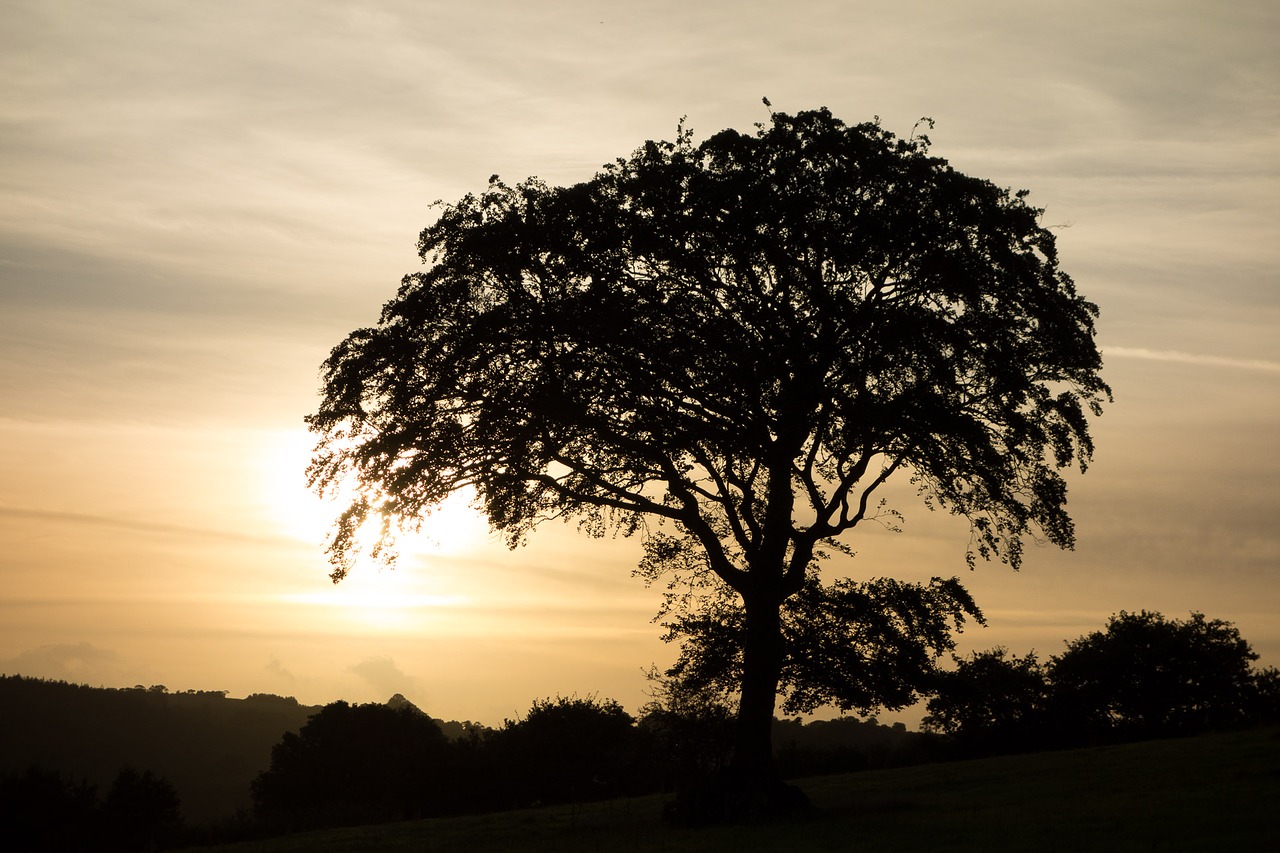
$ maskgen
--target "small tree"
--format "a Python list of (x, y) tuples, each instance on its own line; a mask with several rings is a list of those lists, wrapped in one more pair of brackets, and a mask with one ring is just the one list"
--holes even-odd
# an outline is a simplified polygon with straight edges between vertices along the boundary
[(19, 850), (89, 850), (97, 838), (98, 802), (96, 787), (83, 780), (77, 782), (56, 771), (48, 770), (32, 765), (22, 773), (0, 774), (0, 824), (6, 849)]
[[(955, 648), (954, 632), (960, 632), (969, 617), (986, 624), (979, 609), (957, 579), (934, 579), (928, 584), (908, 583), (885, 577), (859, 583), (845, 578), (824, 586), (814, 572), (801, 590), (781, 605), (781, 629), (786, 650), (777, 682), (785, 714), (810, 713), (825, 705), (869, 715), (880, 710), (899, 710), (913, 704), (936, 676), (936, 658)], [(742, 684), (746, 627), (745, 611), (731, 590), (712, 575), (703, 594), (667, 595), (667, 607), (658, 615), (667, 629), (664, 639), (681, 645), (679, 658), (666, 675), (684, 691), (709, 692), (733, 699)]]
[(182, 825), (181, 800), (175, 788), (165, 779), (148, 770), (139, 772), (131, 768), (124, 768), (117, 775), (103, 800), (102, 807), (106, 835), (115, 849), (132, 850), (156, 849)]
[(934, 694), (927, 703), (928, 714), (923, 720), (924, 729), (956, 738), (965, 748), (980, 753), (1015, 751), (1045, 745), (1049, 688), (1046, 669), (1033, 651), (1020, 658), (1001, 646), (985, 652), (975, 652), (966, 658), (955, 658), (955, 670), (937, 672), (933, 680)]
[(734, 770), (746, 786), (779, 791), (769, 737), (786, 651), (782, 606), (805, 589), (818, 552), (876, 513), (876, 493), (895, 473), (910, 477), (927, 501), (970, 520), (970, 555), (1019, 564), (1026, 534), (1069, 548), (1075, 539), (1060, 468), (1088, 461), (1092, 448), (1086, 421), (1107, 395), (1094, 336), (1095, 306), (1080, 297), (1059, 264), (1054, 238), (1024, 197), (960, 173), (929, 153), (927, 137), (897, 138), (874, 122), (848, 126), (823, 109), (790, 115), (778, 111), (755, 135), (726, 130), (697, 145), (683, 128), (674, 142), (650, 142), (582, 184), (557, 189), (533, 179), (512, 187), (494, 177), (485, 191), (446, 206), (418, 240), (427, 271), (407, 276), (375, 326), (350, 333), (324, 364), (322, 405), (307, 421), (321, 439), (309, 473), (319, 491), (353, 489), (330, 544), (335, 580), (345, 576), (367, 523), (381, 530), (375, 554), (389, 546), (398, 519), (410, 525), (459, 489), (474, 489), (492, 525), (515, 545), (544, 519), (575, 518), (592, 534), (631, 533), (662, 521), (742, 601), (741, 666)]
[(508, 787), (509, 802), (520, 808), (535, 803), (573, 802), (608, 798), (631, 792), (632, 780), (639, 759), (633, 718), (613, 699), (558, 697), (553, 700), (536, 700), (527, 714), (519, 720), (510, 720), (487, 741), (492, 763), (502, 771), (505, 778), (491, 783)]
[(648, 673), (651, 700), (641, 708), (638, 728), (651, 745), (655, 755), (654, 768), (658, 775), (658, 785), (684, 791), (723, 772), (728, 765), (732, 754), (734, 717), (736, 711), (734, 698), (726, 695), (722, 688), (706, 683), (696, 684), (679, 673), (665, 673), (654, 667)]
[(297, 828), (407, 819), (441, 812), (449, 795), (452, 749), (436, 722), (412, 707), (393, 708), (377, 703), (354, 705), (339, 701), (321, 708), (297, 733), (287, 732), (271, 752), (271, 766), (254, 780), (250, 788), (257, 817)]

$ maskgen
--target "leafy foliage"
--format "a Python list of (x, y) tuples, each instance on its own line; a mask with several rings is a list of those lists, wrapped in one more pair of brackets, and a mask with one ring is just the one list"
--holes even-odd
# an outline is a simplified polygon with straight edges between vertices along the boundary
[(730, 763), (733, 745), (733, 723), (736, 712), (736, 698), (709, 684), (693, 685), (690, 679), (681, 679), (654, 668), (647, 673), (651, 686), (651, 700), (641, 710), (639, 724), (651, 747), (657, 754), (663, 777), (674, 787), (684, 789), (724, 771)]
[[(413, 520), (460, 487), (474, 486), (492, 523), (517, 540), (544, 517), (572, 516), (632, 531), (645, 514), (673, 520), (707, 549), (713, 570), (737, 587), (752, 564), (790, 549), (792, 589), (800, 588), (813, 545), (862, 521), (866, 497), (895, 470), (908, 469), (932, 499), (974, 520), (975, 552), (1019, 562), (1021, 536), (1033, 526), (1061, 546), (1073, 541), (1058, 467), (1087, 459), (1092, 448), (1085, 420), (1106, 393), (1093, 336), (1094, 309), (1058, 268), (1054, 238), (1023, 197), (961, 174), (928, 153), (928, 138), (899, 139), (872, 122), (848, 127), (823, 109), (790, 116), (780, 112), (755, 136), (725, 130), (696, 147), (683, 129), (675, 142), (650, 142), (581, 185), (557, 189), (532, 179), (513, 187), (493, 178), (487, 191), (445, 206), (418, 243), (428, 271), (407, 276), (376, 327), (357, 330), (336, 348), (324, 367), (324, 402), (308, 422), (323, 440), (310, 477), (323, 490), (353, 477), (360, 490), (331, 543), (340, 576), (357, 529), (371, 514)], [(802, 525), (778, 514), (793, 507), (809, 516)]]
[(117, 774), (104, 798), (98, 798), (97, 787), (84, 780), (77, 781), (58, 772), (31, 765), (23, 773), (0, 774), (0, 824), (3, 828), (6, 849), (22, 851), (87, 850), (120, 851), (155, 850), (159, 845), (172, 843), (182, 823), (179, 798), (173, 786), (151, 771), (139, 772), (127, 766)]
[[(349, 497), (330, 544), (335, 582), (348, 572), (370, 523), (381, 533), (371, 551), (386, 556), (398, 524), (414, 525), (453, 492), (472, 489), (494, 528), (515, 545), (547, 518), (575, 519), (591, 534), (653, 532), (648, 522), (670, 525), (652, 544), (673, 543), (742, 599), (742, 630), (699, 635), (741, 677), (736, 760), (769, 777), (769, 727), (780, 679), (797, 709), (830, 700), (847, 707), (906, 701), (928, 655), (949, 648), (938, 623), (897, 622), (931, 608), (951, 625), (977, 609), (948, 581), (921, 588), (810, 583), (814, 559), (878, 510), (875, 493), (898, 471), (912, 479), (926, 503), (969, 519), (972, 538), (968, 556), (1020, 564), (1026, 535), (1069, 548), (1075, 541), (1061, 468), (1087, 465), (1093, 449), (1087, 422), (1109, 395), (1094, 338), (1096, 311), (1059, 267), (1054, 237), (1022, 193), (961, 174), (930, 153), (928, 137), (897, 138), (874, 121), (850, 126), (821, 109), (773, 116), (752, 135), (726, 129), (698, 145), (682, 126), (674, 142), (648, 142), (579, 185), (554, 188), (533, 178), (512, 186), (494, 176), (486, 190), (446, 205), (418, 241), (426, 271), (406, 276), (374, 326), (353, 331), (324, 362), (322, 403), (307, 421), (320, 440), (308, 474), (313, 487)], [(862, 637), (892, 646), (872, 659)], [(814, 643), (807, 671), (798, 642)], [(837, 665), (822, 682), (818, 659)], [(868, 604), (891, 609), (877, 622)]]
[(103, 801), (103, 810), (106, 836), (115, 840), (120, 850), (139, 850), (153, 848), (165, 832), (171, 832), (182, 824), (181, 801), (174, 787), (163, 778), (148, 770), (140, 771), (126, 767), (117, 775)]
[[(511, 803), (521, 805), (602, 799), (632, 793), (643, 782), (642, 757), (632, 717), (613, 699), (561, 697), (535, 701), (524, 718), (507, 721), (488, 745), (503, 769)], [(497, 778), (491, 784), (502, 784)]]
[(429, 717), (411, 708), (396, 708), (374, 703), (353, 706), (341, 701), (324, 706), (297, 733), (287, 732), (271, 752), (271, 767), (253, 780), (252, 791), (255, 813), (265, 819), (300, 826), (384, 821), (423, 816), (437, 812), (452, 769), (447, 738)]
[[(933, 679), (938, 657), (956, 648), (954, 634), (962, 630), (967, 617), (985, 625), (981, 612), (956, 578), (917, 584), (882, 577), (862, 583), (842, 578), (826, 586), (812, 573), (802, 590), (782, 604), (782, 630), (786, 651), (779, 682), (785, 714), (810, 713), (825, 705), (869, 715), (879, 709), (899, 710), (912, 704)], [(681, 643), (680, 657), (666, 674), (686, 692), (712, 691), (732, 697), (740, 685), (746, 625), (744, 610), (725, 585), (709, 580), (713, 590), (703, 596), (668, 598), (668, 607), (678, 607), (677, 612), (665, 611), (666, 640)]]
[(1140, 737), (1202, 732), (1236, 725), (1246, 720), (1256, 685), (1252, 664), (1258, 657), (1233, 624), (1220, 620), (1209, 620), (1201, 613), (1191, 613), (1187, 620), (1169, 620), (1157, 612), (1120, 612), (1109, 620), (1105, 628), (1067, 643), (1067, 650), (1052, 660), (1050, 674), (1056, 701), (1095, 732)]
[(23, 772), (0, 775), (0, 819), (3, 823), (6, 844), (18, 850), (85, 849), (94, 835), (98, 820), (97, 788), (85, 782), (64, 778), (62, 774), (32, 765)]
[(953, 736), (971, 751), (988, 752), (1193, 734), (1280, 721), (1280, 681), (1274, 668), (1252, 669), (1258, 657), (1233, 624), (1192, 612), (1187, 620), (1169, 620), (1158, 612), (1119, 613), (1110, 618), (1105, 628), (1068, 642), (1066, 651), (1042, 664), (1033, 651), (1021, 659), (1001, 648), (956, 659), (956, 669), (936, 676), (936, 695), (928, 701), (927, 729)]
[(927, 701), (928, 715), (922, 720), (926, 730), (961, 736), (981, 752), (1016, 752), (1037, 744), (1042, 740), (1049, 700), (1049, 689), (1046, 670), (1033, 651), (1020, 658), (1001, 646), (988, 651), (975, 652), (966, 658), (955, 658), (955, 670), (937, 672), (933, 680), (934, 695)]

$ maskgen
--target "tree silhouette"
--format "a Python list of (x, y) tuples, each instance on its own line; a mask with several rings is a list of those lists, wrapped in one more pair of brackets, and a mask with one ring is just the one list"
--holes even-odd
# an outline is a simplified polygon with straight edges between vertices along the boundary
[(1002, 647), (955, 659), (955, 669), (936, 673), (923, 728), (948, 736), (968, 754), (987, 754), (1203, 733), (1208, 731), (1274, 723), (1280, 718), (1280, 675), (1274, 667), (1252, 669), (1258, 657), (1233, 624), (1194, 613), (1186, 620), (1170, 620), (1158, 612), (1120, 612), (1109, 619), (1105, 628), (1067, 642), (1067, 651), (1042, 663), (1034, 651), (1020, 658)]
[(1057, 713), (1072, 721), (1092, 738), (1133, 740), (1148, 737), (1190, 734), (1237, 726), (1249, 720), (1265, 687), (1267, 672), (1256, 674), (1251, 667), (1258, 657), (1231, 622), (1205, 619), (1204, 614), (1192, 612), (1187, 620), (1168, 619), (1158, 612), (1120, 612), (1110, 618), (1105, 628), (1068, 642), (1066, 651), (1050, 660), (1049, 674)]
[(735, 703), (720, 688), (662, 672), (655, 667), (648, 672), (651, 700), (641, 709), (638, 727), (648, 742), (659, 770), (659, 785), (684, 791), (722, 773), (728, 765), (732, 752)]
[[(844, 578), (825, 586), (813, 572), (802, 589), (781, 605), (781, 624), (785, 653), (778, 681), (783, 711), (788, 714), (810, 713), (825, 705), (869, 715), (880, 709), (899, 710), (914, 703), (936, 674), (936, 658), (955, 647), (953, 632), (961, 629), (968, 616), (985, 625), (983, 616), (965, 589), (953, 578), (918, 585), (884, 577), (861, 583)], [(710, 691), (731, 698), (742, 683), (746, 625), (745, 611), (731, 590), (713, 576), (705, 578), (712, 588), (706, 595), (668, 597), (665, 640), (681, 642), (681, 656), (666, 674), (685, 691)]]
[(924, 729), (957, 738), (966, 750), (979, 754), (1020, 751), (1045, 744), (1048, 707), (1050, 699), (1047, 670), (1033, 651), (1022, 657), (1010, 653), (1005, 647), (973, 653), (967, 658), (955, 658), (956, 669), (936, 673), (933, 682), (935, 694), (927, 703), (928, 714), (923, 720)]
[(102, 803), (105, 835), (116, 849), (127, 850), (154, 849), (181, 825), (181, 801), (174, 787), (163, 778), (150, 771), (139, 771), (125, 767), (115, 778)]
[(33, 765), (21, 773), (0, 775), (0, 838), (5, 848), (18, 851), (69, 850), (88, 849), (93, 840), (98, 806), (96, 788), (84, 781), (77, 782), (55, 771), (47, 770)]
[(877, 512), (876, 491), (898, 471), (913, 480), (927, 501), (971, 521), (970, 564), (978, 556), (1019, 564), (1026, 534), (1069, 548), (1074, 537), (1060, 468), (1088, 461), (1092, 448), (1086, 421), (1108, 395), (1094, 338), (1095, 309), (1059, 268), (1054, 238), (1024, 197), (956, 171), (928, 153), (927, 137), (897, 138), (874, 122), (849, 126), (824, 110), (776, 114), (753, 135), (726, 130), (697, 145), (683, 127), (674, 142), (649, 142), (581, 184), (557, 189), (532, 178), (513, 187), (494, 177), (485, 191), (444, 206), (417, 246), (428, 270), (407, 276), (375, 326), (351, 332), (323, 365), (323, 402), (307, 422), (320, 439), (309, 473), (313, 487), (350, 495), (330, 543), (336, 581), (348, 572), (367, 523), (382, 531), (373, 553), (389, 551), (398, 522), (411, 526), (452, 493), (471, 488), (492, 525), (516, 545), (544, 519), (576, 519), (591, 533), (648, 531), (658, 521), (742, 600), (741, 681), (733, 771), (765, 804), (785, 798), (773, 766), (769, 731), (785, 656), (782, 604), (803, 590), (821, 550)]
[(377, 703), (353, 705), (341, 701), (329, 704), (311, 717), (298, 733), (287, 732), (271, 751), (271, 766), (254, 780), (251, 791), (256, 815), (262, 819), (297, 828), (396, 820), (439, 813), (448, 791), (452, 755), (448, 741), (433, 720), (411, 707), (393, 708)]
[(640, 760), (633, 718), (615, 701), (608, 699), (558, 697), (554, 700), (536, 700), (527, 714), (519, 720), (508, 720), (503, 727), (492, 735), (488, 743), (493, 765), (501, 768), (503, 779), (491, 781), (507, 785), (507, 802), (522, 808), (535, 803), (574, 802), (612, 797), (631, 792), (634, 776)]

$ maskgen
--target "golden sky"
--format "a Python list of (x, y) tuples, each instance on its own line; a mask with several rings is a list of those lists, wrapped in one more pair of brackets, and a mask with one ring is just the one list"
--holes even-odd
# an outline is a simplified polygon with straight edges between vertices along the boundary
[[(1031, 193), (1059, 237), (1064, 267), (1102, 311), (1099, 335), (1117, 401), (1095, 425), (1096, 463), (1070, 493), (1080, 543), (1074, 553), (1032, 549), (1020, 574), (990, 564), (965, 577), (992, 624), (965, 634), (965, 648), (1038, 649), (1045, 657), (1121, 608), (1234, 620), (1269, 665), (1280, 665), (1280, 412), (1280, 6), (1262, 2), (863, 2), (706, 0), (671, 2), (224, 2), (0, 0), (0, 608), (0, 671), (102, 684), (283, 693), (308, 702), (382, 700), (399, 690), (434, 715), (496, 723), (548, 695), (601, 693), (635, 711), (644, 699), (643, 668), (672, 658), (649, 621), (659, 597), (630, 576), (639, 546), (547, 528), (522, 550), (507, 552), (462, 505), (445, 508), (393, 573), (366, 570), (333, 588), (319, 541), (323, 513), (301, 483), (308, 445), (301, 418), (316, 406), (319, 363), (348, 330), (371, 323), (403, 274), (418, 268), (413, 246), (434, 202), (484, 188), (489, 175), (575, 183), (648, 138), (671, 138), (682, 115), (698, 137), (767, 120), (762, 96), (789, 113), (824, 105), (850, 123), (874, 117), (905, 136), (922, 115), (935, 118), (934, 151), (961, 170)], [(859, 556), (832, 569), (858, 576), (964, 574), (965, 528), (916, 506), (903, 489), (904, 533), (860, 529), (850, 540)]]

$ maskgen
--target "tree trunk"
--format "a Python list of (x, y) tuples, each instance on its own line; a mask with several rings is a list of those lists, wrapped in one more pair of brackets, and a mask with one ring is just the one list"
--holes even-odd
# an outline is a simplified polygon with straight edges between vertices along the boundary
[(772, 740), (772, 726), (779, 680), (784, 654), (779, 604), (771, 600), (759, 601), (754, 596), (745, 601), (746, 633), (743, 649), (742, 687), (736, 725), (734, 751), (731, 766), (734, 773), (753, 784), (773, 785), (779, 781), (773, 757)]
[(736, 726), (733, 758), (726, 771), (693, 790), (684, 792), (667, 810), (667, 818), (678, 823), (712, 823), (751, 820), (795, 813), (807, 807), (809, 801), (800, 790), (783, 782), (774, 763), (772, 743), (772, 725), (778, 685), (785, 651), (782, 634), (779, 602), (767, 597), (761, 602), (758, 596), (744, 596), (746, 615), (746, 635), (743, 648), (743, 680)]

